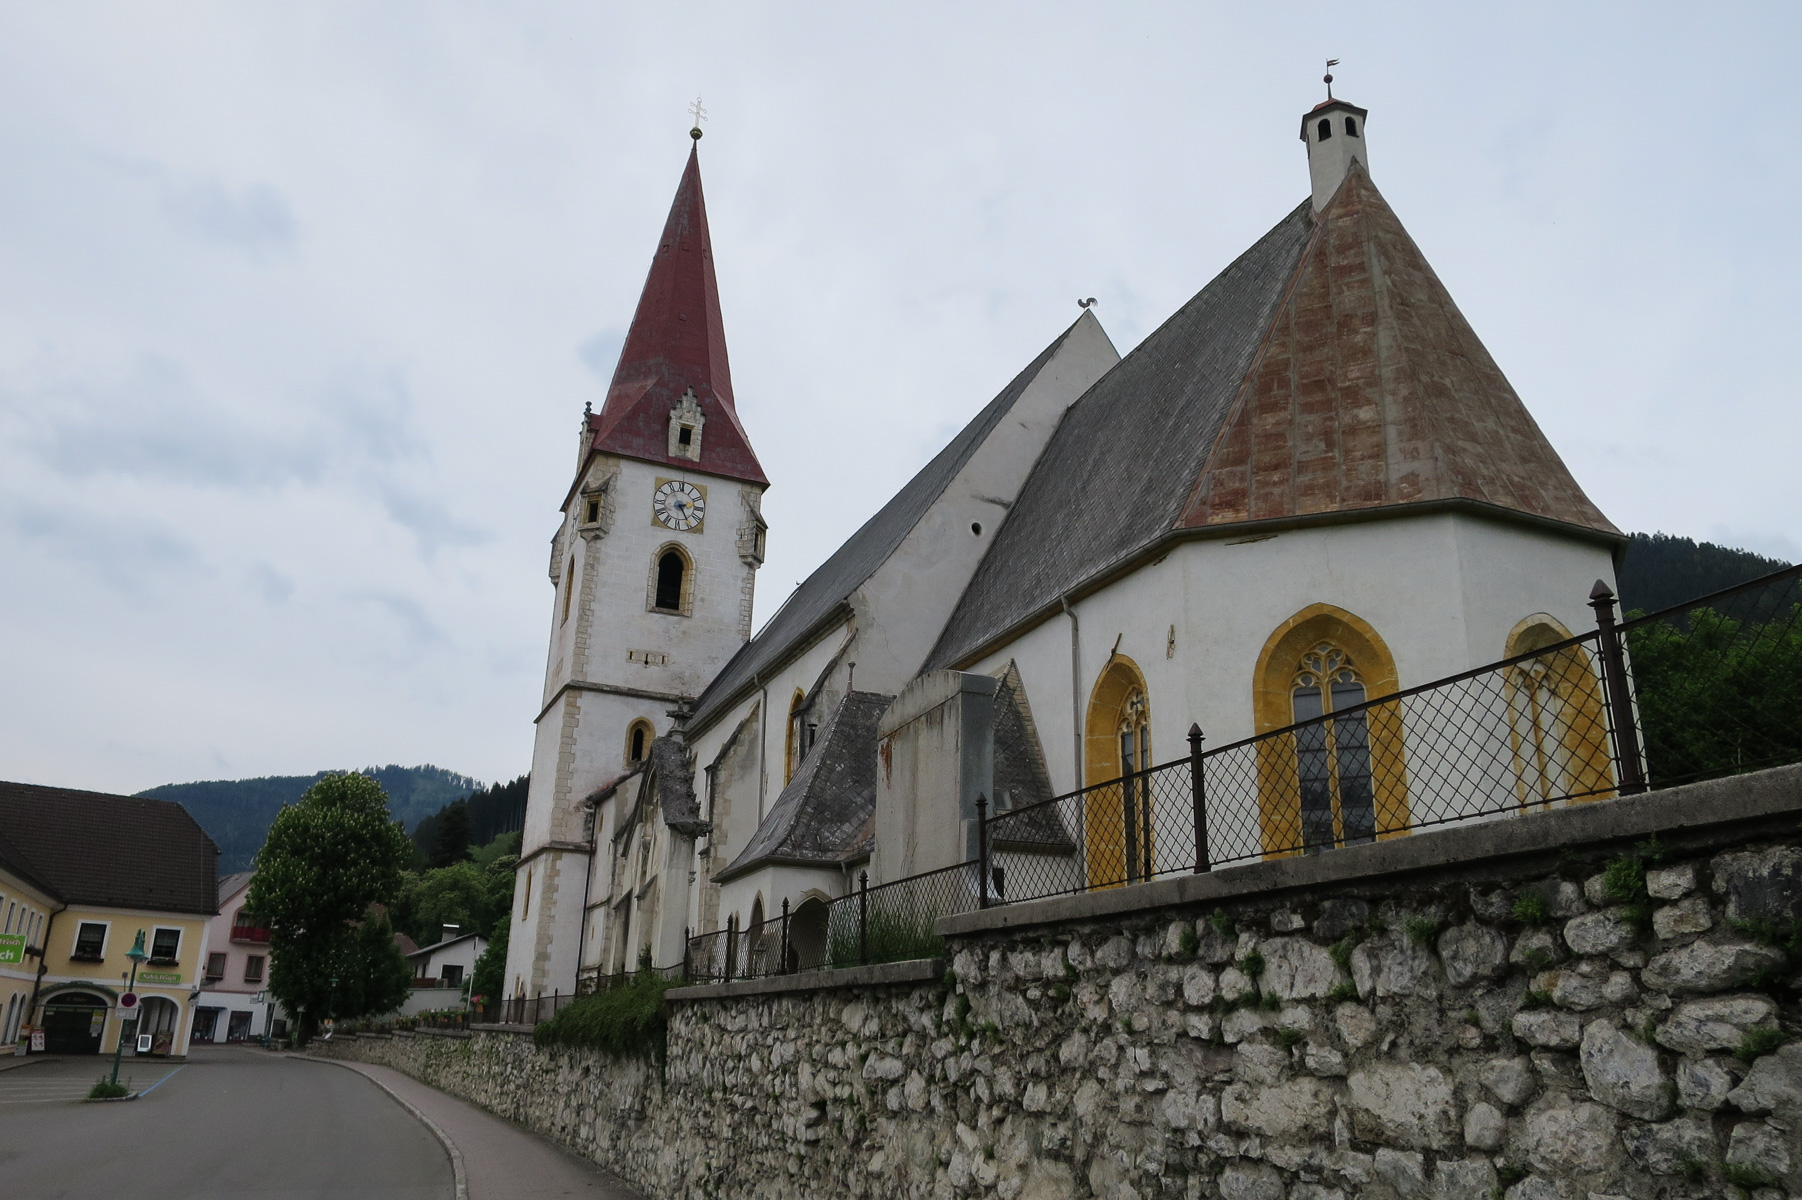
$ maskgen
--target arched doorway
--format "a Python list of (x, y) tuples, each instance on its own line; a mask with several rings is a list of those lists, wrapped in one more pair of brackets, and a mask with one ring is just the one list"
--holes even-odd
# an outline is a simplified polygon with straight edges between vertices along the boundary
[(1148, 693), (1142, 674), (1131, 659), (1116, 654), (1103, 670), (1091, 694), (1086, 723), (1084, 751), (1085, 786), (1091, 789), (1085, 797), (1085, 858), (1090, 886), (1114, 886), (1149, 878), (1156, 873), (1153, 815), (1145, 780), (1135, 774), (1153, 765)]
[(42, 1024), (46, 1035), (45, 1048), (49, 1053), (70, 1054), (98, 1054), (109, 1004), (102, 996), (84, 992), (63, 992), (46, 999), (43, 1008)]
[(162, 996), (145, 996), (139, 1006), (139, 1014), (133, 1034), (134, 1046), (141, 1044), (141, 1038), (147, 1035), (151, 1038), (149, 1054), (166, 1055), (172, 1053), (180, 1018), (180, 1008), (172, 1001)]
[(815, 895), (805, 900), (791, 912), (789, 933), (790, 955), (789, 970), (811, 970), (826, 966), (829, 912), (826, 903)]
[[(1518, 800), (1522, 807), (1565, 799), (1580, 803), (1614, 795), (1613, 769), (1599, 681), (1590, 655), (1582, 645), (1570, 645), (1514, 663), (1507, 671), (1511, 745)], [(1531, 654), (1570, 639), (1570, 633), (1553, 617), (1542, 613), (1523, 620), (1512, 629), (1505, 648), (1507, 658)]]

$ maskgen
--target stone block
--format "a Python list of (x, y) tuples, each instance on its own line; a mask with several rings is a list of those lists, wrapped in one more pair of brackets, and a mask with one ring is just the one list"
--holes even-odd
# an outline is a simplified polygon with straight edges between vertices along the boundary
[(1329, 898), (1321, 904), (1320, 913), (1313, 927), (1315, 935), (1327, 941), (1336, 941), (1351, 931), (1361, 928), (1369, 920), (1370, 910), (1369, 904), (1360, 898)]
[(1261, 949), (1265, 962), (1264, 973), (1260, 981), (1264, 989), (1284, 1000), (1324, 999), (1340, 978), (1340, 971), (1327, 950), (1304, 938), (1278, 937), (1265, 942)]
[(1783, 1119), (1792, 1121), (1802, 1118), (1802, 1044), (1791, 1043), (1757, 1059), (1739, 1086), (1729, 1093), (1726, 1101), (1744, 1112), (1752, 1114), (1772, 1113)]
[(1492, 979), (1506, 967), (1507, 949), (1505, 940), (1500, 933), (1485, 925), (1470, 923), (1447, 928), (1438, 938), (1438, 950), (1449, 984), (1460, 987), (1477, 981)]
[(1619, 1111), (1643, 1120), (1656, 1121), (1667, 1115), (1669, 1107), (1668, 1081), (1654, 1048), (1618, 1029), (1610, 1019), (1598, 1019), (1590, 1023), (1583, 1032), (1580, 1054), (1582, 1070), (1592, 1096)]
[(1220, 1109), (1222, 1124), (1229, 1129), (1281, 1140), (1328, 1137), (1331, 1133), (1337, 1087), (1325, 1081), (1309, 1076), (1274, 1085), (1233, 1083), (1221, 1092)]
[(1761, 850), (1722, 854), (1712, 861), (1715, 893), (1726, 897), (1726, 915), (1729, 921), (1753, 920), (1779, 922), (1793, 920), (1802, 914), (1802, 850), (1787, 846)]
[(1669, 939), (1688, 934), (1704, 932), (1713, 927), (1714, 922), (1710, 906), (1705, 897), (1694, 896), (1678, 903), (1659, 907), (1654, 911), (1652, 921), (1654, 934), (1661, 939)]
[(1686, 1058), (1679, 1061), (1675, 1070), (1679, 1103), (1684, 1108), (1711, 1111), (1719, 1109), (1733, 1087), (1732, 1076), (1722, 1064), (1712, 1059), (1694, 1059)]
[(1439, 1068), (1415, 1063), (1377, 1062), (1353, 1069), (1348, 1078), (1348, 1110), (1354, 1131), (1359, 1138), (1419, 1149), (1445, 1149), (1453, 1145), (1457, 1134), (1456, 1108), (1450, 1079)]
[(1581, 1022), (1575, 1014), (1544, 1009), (1517, 1012), (1513, 1018), (1512, 1029), (1514, 1035), (1531, 1045), (1557, 1049), (1575, 1048), (1579, 1043), (1581, 1032)]
[(1414, 997), (1428, 999), (1437, 997), (1440, 993), (1438, 965), (1431, 952), (1401, 935), (1391, 934), (1386, 937), (1361, 943), (1351, 954), (1351, 971), (1360, 995), (1365, 998)]
[(1426, 1187), (1426, 1177), (1423, 1157), (1419, 1152), (1401, 1151), (1385, 1147), (1375, 1151), (1373, 1168), (1376, 1177), (1389, 1186), (1400, 1197), (1406, 1198), (1424, 1195)]
[(1479, 1101), (1471, 1106), (1465, 1117), (1464, 1130), (1464, 1142), (1471, 1148), (1488, 1151), (1496, 1150), (1502, 1145), (1506, 1130), (1506, 1119), (1500, 1111), (1486, 1102)]
[(1692, 1117), (1656, 1124), (1630, 1126), (1623, 1135), (1623, 1141), (1630, 1157), (1649, 1173), (1660, 1175), (1681, 1174), (1693, 1163), (1712, 1163), (1716, 1156), (1715, 1136), (1708, 1122)]
[(1634, 929), (1623, 917), (1618, 908), (1606, 911), (1586, 914), (1572, 919), (1565, 924), (1563, 934), (1566, 943), (1575, 954), (1582, 956), (1609, 954), (1629, 946), (1634, 938)]
[(1648, 869), (1646, 873), (1646, 885), (1648, 893), (1653, 899), (1668, 900), (1679, 899), (1695, 889), (1697, 881), (1695, 866), (1691, 864), (1681, 864), (1676, 866)]
[(1592, 1102), (1582, 1102), (1571, 1105), (1545, 1108), (1529, 1115), (1526, 1124), (1526, 1143), (1530, 1165), (1537, 1171), (1549, 1176), (1606, 1171), (1616, 1162), (1617, 1122), (1610, 1109)]
[(1783, 1136), (1762, 1121), (1746, 1121), (1735, 1126), (1730, 1136), (1725, 1162), (1752, 1168), (1773, 1179), (1789, 1174), (1791, 1165), (1791, 1157)]
[(1677, 1006), (1663, 1025), (1655, 1032), (1655, 1039), (1669, 1049), (1689, 1053), (1713, 1050), (1731, 1050), (1737, 1047), (1748, 1030), (1774, 1022), (1777, 1006), (1759, 994), (1709, 998), (1683, 1003)]
[(1430, 1194), (1433, 1200), (1490, 1200), (1497, 1186), (1497, 1175), (1494, 1167), (1487, 1159), (1476, 1157), (1467, 1159), (1442, 1159), (1436, 1164)]
[(1282, 1178), (1276, 1169), (1264, 1163), (1248, 1162), (1235, 1162), (1228, 1165), (1218, 1177), (1217, 1186), (1221, 1200), (1284, 1200), (1285, 1190)]
[(1525, 1103), (1538, 1091), (1538, 1079), (1527, 1058), (1517, 1056), (1489, 1060), (1479, 1068), (1478, 1077), (1483, 1086), (1506, 1104), (1516, 1107)]
[(1724, 938), (1714, 941), (1700, 940), (1659, 954), (1650, 960), (1642, 974), (1642, 982), (1649, 987), (1678, 992), (1708, 992), (1741, 986), (1783, 965), (1784, 957), (1779, 950), (1739, 938)]

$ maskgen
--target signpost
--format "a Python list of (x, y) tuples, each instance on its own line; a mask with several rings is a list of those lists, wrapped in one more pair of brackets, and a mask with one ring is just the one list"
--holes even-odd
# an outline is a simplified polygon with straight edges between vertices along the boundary
[(117, 1085), (119, 1067), (124, 1045), (124, 1017), (126, 1009), (124, 998), (129, 997), (134, 1005), (136, 1004), (135, 985), (139, 964), (149, 957), (144, 947), (145, 939), (145, 930), (139, 929), (134, 944), (126, 953), (132, 964), (131, 971), (131, 980), (128, 984), (126, 992), (121, 999), (120, 1024), (111, 1079), (112, 1084)]
[(11, 964), (23, 964), (25, 955), (26, 939), (24, 934), (0, 934), (0, 965)]

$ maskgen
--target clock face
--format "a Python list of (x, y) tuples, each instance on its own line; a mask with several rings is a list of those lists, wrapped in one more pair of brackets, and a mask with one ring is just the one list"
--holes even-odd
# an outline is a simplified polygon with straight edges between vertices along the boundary
[(672, 530), (687, 531), (697, 528), (703, 520), (705, 508), (705, 497), (700, 489), (685, 481), (671, 480), (663, 483), (656, 489), (653, 500), (653, 514), (658, 521)]

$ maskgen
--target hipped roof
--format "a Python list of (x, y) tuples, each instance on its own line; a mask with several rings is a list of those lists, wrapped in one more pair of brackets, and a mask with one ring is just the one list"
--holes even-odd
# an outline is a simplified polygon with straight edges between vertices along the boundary
[(217, 912), (217, 846), (179, 803), (17, 783), (0, 782), (0, 829), (5, 829), (13, 851), (65, 902), (154, 911), (211, 915)]
[(1318, 216), (1303, 202), (1089, 390), (1064, 416), (928, 659), (928, 669), (962, 663), (1081, 587), (1108, 574), (1172, 534), (1448, 504), (1565, 527), (1580, 536), (1619, 539), (1620, 533), (1583, 493), (1360, 164), (1354, 163), (1338, 192)]
[[(611, 453), (763, 485), (768, 483), (736, 412), (696, 146), (682, 175), (602, 409), (588, 417), (589, 453)], [(670, 456), (667, 440), (671, 408), (692, 388), (705, 420), (699, 461)]]

